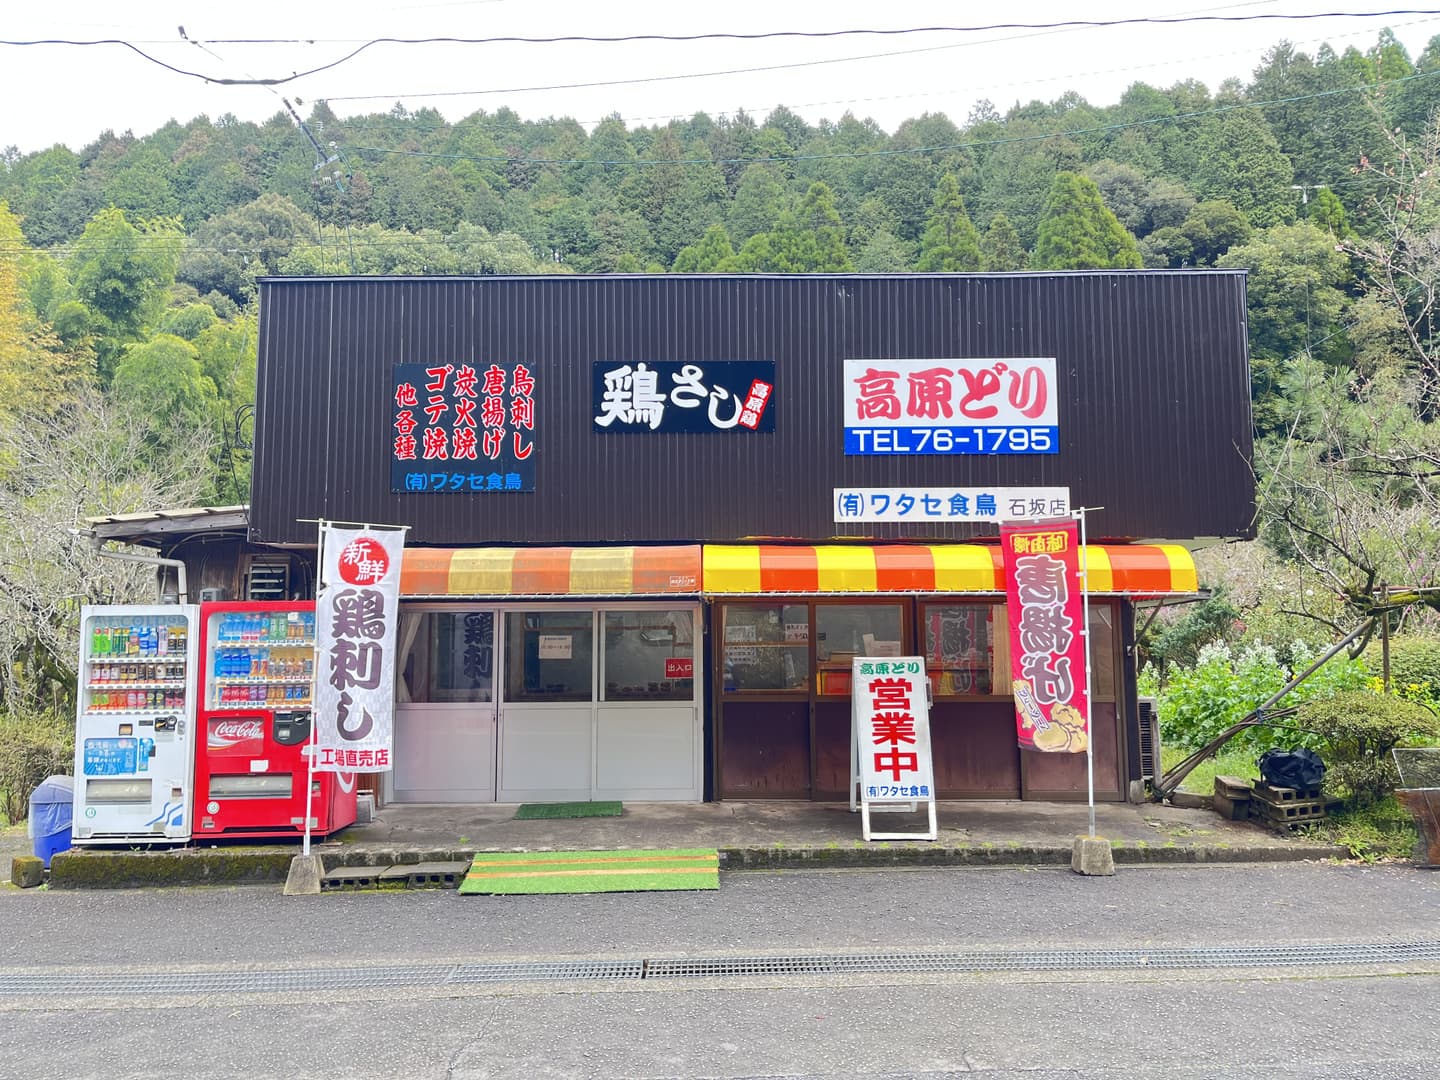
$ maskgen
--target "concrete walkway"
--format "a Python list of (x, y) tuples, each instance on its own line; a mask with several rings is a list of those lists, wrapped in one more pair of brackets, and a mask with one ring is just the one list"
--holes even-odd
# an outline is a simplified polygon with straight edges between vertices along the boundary
[[(349, 828), (338, 838), (343, 845), (384, 848), (473, 848), (477, 850), (713, 847), (723, 849), (820, 849), (861, 845), (861, 821), (845, 804), (792, 801), (729, 801), (699, 804), (626, 803), (621, 817), (514, 821), (515, 805), (390, 805), (378, 812), (374, 823)], [(938, 804), (939, 847), (1069, 846), (1075, 835), (1088, 831), (1085, 805), (1010, 801), (957, 801)], [(1097, 808), (1097, 833), (1124, 846), (1207, 845), (1288, 848), (1297, 842), (1250, 823), (1225, 821), (1213, 812), (1150, 804), (1099, 804)], [(923, 815), (872, 815), (878, 831), (901, 831), (923, 826)], [(935, 846), (925, 841), (906, 842), (904, 846)]]
[[(627, 803), (621, 817), (515, 821), (516, 805), (394, 805), (383, 808), (371, 824), (352, 827), (315, 844), (327, 870), (385, 868), (399, 864), (468, 863), (477, 851), (714, 848), (720, 851), (722, 869), (828, 869), (844, 867), (1070, 865), (1073, 838), (1088, 829), (1085, 805), (1003, 801), (940, 803), (938, 841), (863, 842), (860, 819), (843, 804), (778, 801), (695, 804)], [(1097, 807), (1097, 833), (1111, 843), (1116, 864), (1271, 862), (1345, 857), (1345, 850), (1304, 837), (1282, 836), (1256, 825), (1224, 820), (1212, 812), (1157, 805), (1104, 804)], [(55, 856), (50, 882), (58, 889), (283, 882), (299, 844), (199, 839), (188, 849), (89, 848)], [(875, 830), (899, 832), (923, 826), (922, 815), (886, 814), (876, 820)]]

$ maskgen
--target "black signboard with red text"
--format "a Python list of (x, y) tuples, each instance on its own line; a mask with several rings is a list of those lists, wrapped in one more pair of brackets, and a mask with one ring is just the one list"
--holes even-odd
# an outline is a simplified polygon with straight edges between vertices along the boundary
[(392, 492), (481, 492), (534, 491), (535, 413), (536, 376), (524, 363), (478, 365), (438, 363), (432, 364), (396, 364), (393, 368), (392, 420), (389, 430)]

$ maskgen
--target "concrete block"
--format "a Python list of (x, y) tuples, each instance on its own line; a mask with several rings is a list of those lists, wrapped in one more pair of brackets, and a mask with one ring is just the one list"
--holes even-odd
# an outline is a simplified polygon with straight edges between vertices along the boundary
[(324, 871), (321, 857), (317, 854), (308, 855), (295, 855), (291, 861), (289, 873), (283, 891), (283, 895), (319, 895), (321, 891), (320, 881)]
[(26, 888), (39, 886), (44, 881), (44, 865), (41, 858), (31, 855), (20, 855), (13, 858), (11, 869), (11, 883), (19, 887)]
[(1110, 876), (1116, 873), (1112, 849), (1108, 840), (1101, 837), (1077, 836), (1073, 841), (1071, 864), (1072, 871), (1087, 876)]

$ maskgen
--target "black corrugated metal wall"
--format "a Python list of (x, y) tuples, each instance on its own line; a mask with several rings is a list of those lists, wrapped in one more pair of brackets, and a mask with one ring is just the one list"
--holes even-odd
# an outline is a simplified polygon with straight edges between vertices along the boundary
[[(1099, 271), (1061, 274), (742, 277), (696, 276), (266, 279), (261, 284), (261, 331), (251, 536), (262, 543), (309, 543), (315, 517), (412, 525), (411, 542), (436, 544), (724, 541), (755, 537), (960, 539), (994, 530), (970, 523), (835, 524), (831, 498), (834, 487), (1069, 485), (1073, 504), (1105, 507), (1090, 518), (1092, 537), (1173, 538), (1253, 536), (1250, 394), (1243, 273), (1215, 271)], [(974, 358), (1056, 357), (1061, 453), (1052, 455), (846, 457), (843, 452), (842, 363), (847, 358)], [(389, 475), (392, 364), (438, 362), (485, 364), (524, 362), (536, 375), (535, 492), (392, 494)], [(592, 363), (666, 361), (774, 360), (776, 427), (772, 434), (619, 434), (594, 431), (591, 396)]]

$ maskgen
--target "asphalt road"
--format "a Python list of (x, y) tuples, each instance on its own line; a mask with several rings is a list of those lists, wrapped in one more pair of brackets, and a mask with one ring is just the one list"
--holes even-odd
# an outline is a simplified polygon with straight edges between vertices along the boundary
[[(0, 996), (0, 1074), (31, 1077), (353, 1076), (358, 1077), (940, 1077), (978, 1072), (992, 1077), (1159, 1078), (1434, 1077), (1440, 1057), (1440, 965), (1378, 968), (1160, 970), (738, 977), (583, 984), (413, 985), (362, 991), (223, 993), (121, 998)], [(224, 971), (540, 958), (716, 956), (1051, 946), (1107, 947), (1440, 940), (1440, 875), (1409, 869), (1291, 865), (1125, 870), (1112, 879), (1083, 879), (1062, 871), (917, 871), (723, 875), (720, 893), (516, 898), (384, 893), (285, 898), (274, 888), (81, 893), (0, 891), (0, 983), (19, 972), (87, 970), (143, 976), (178, 970)]]

